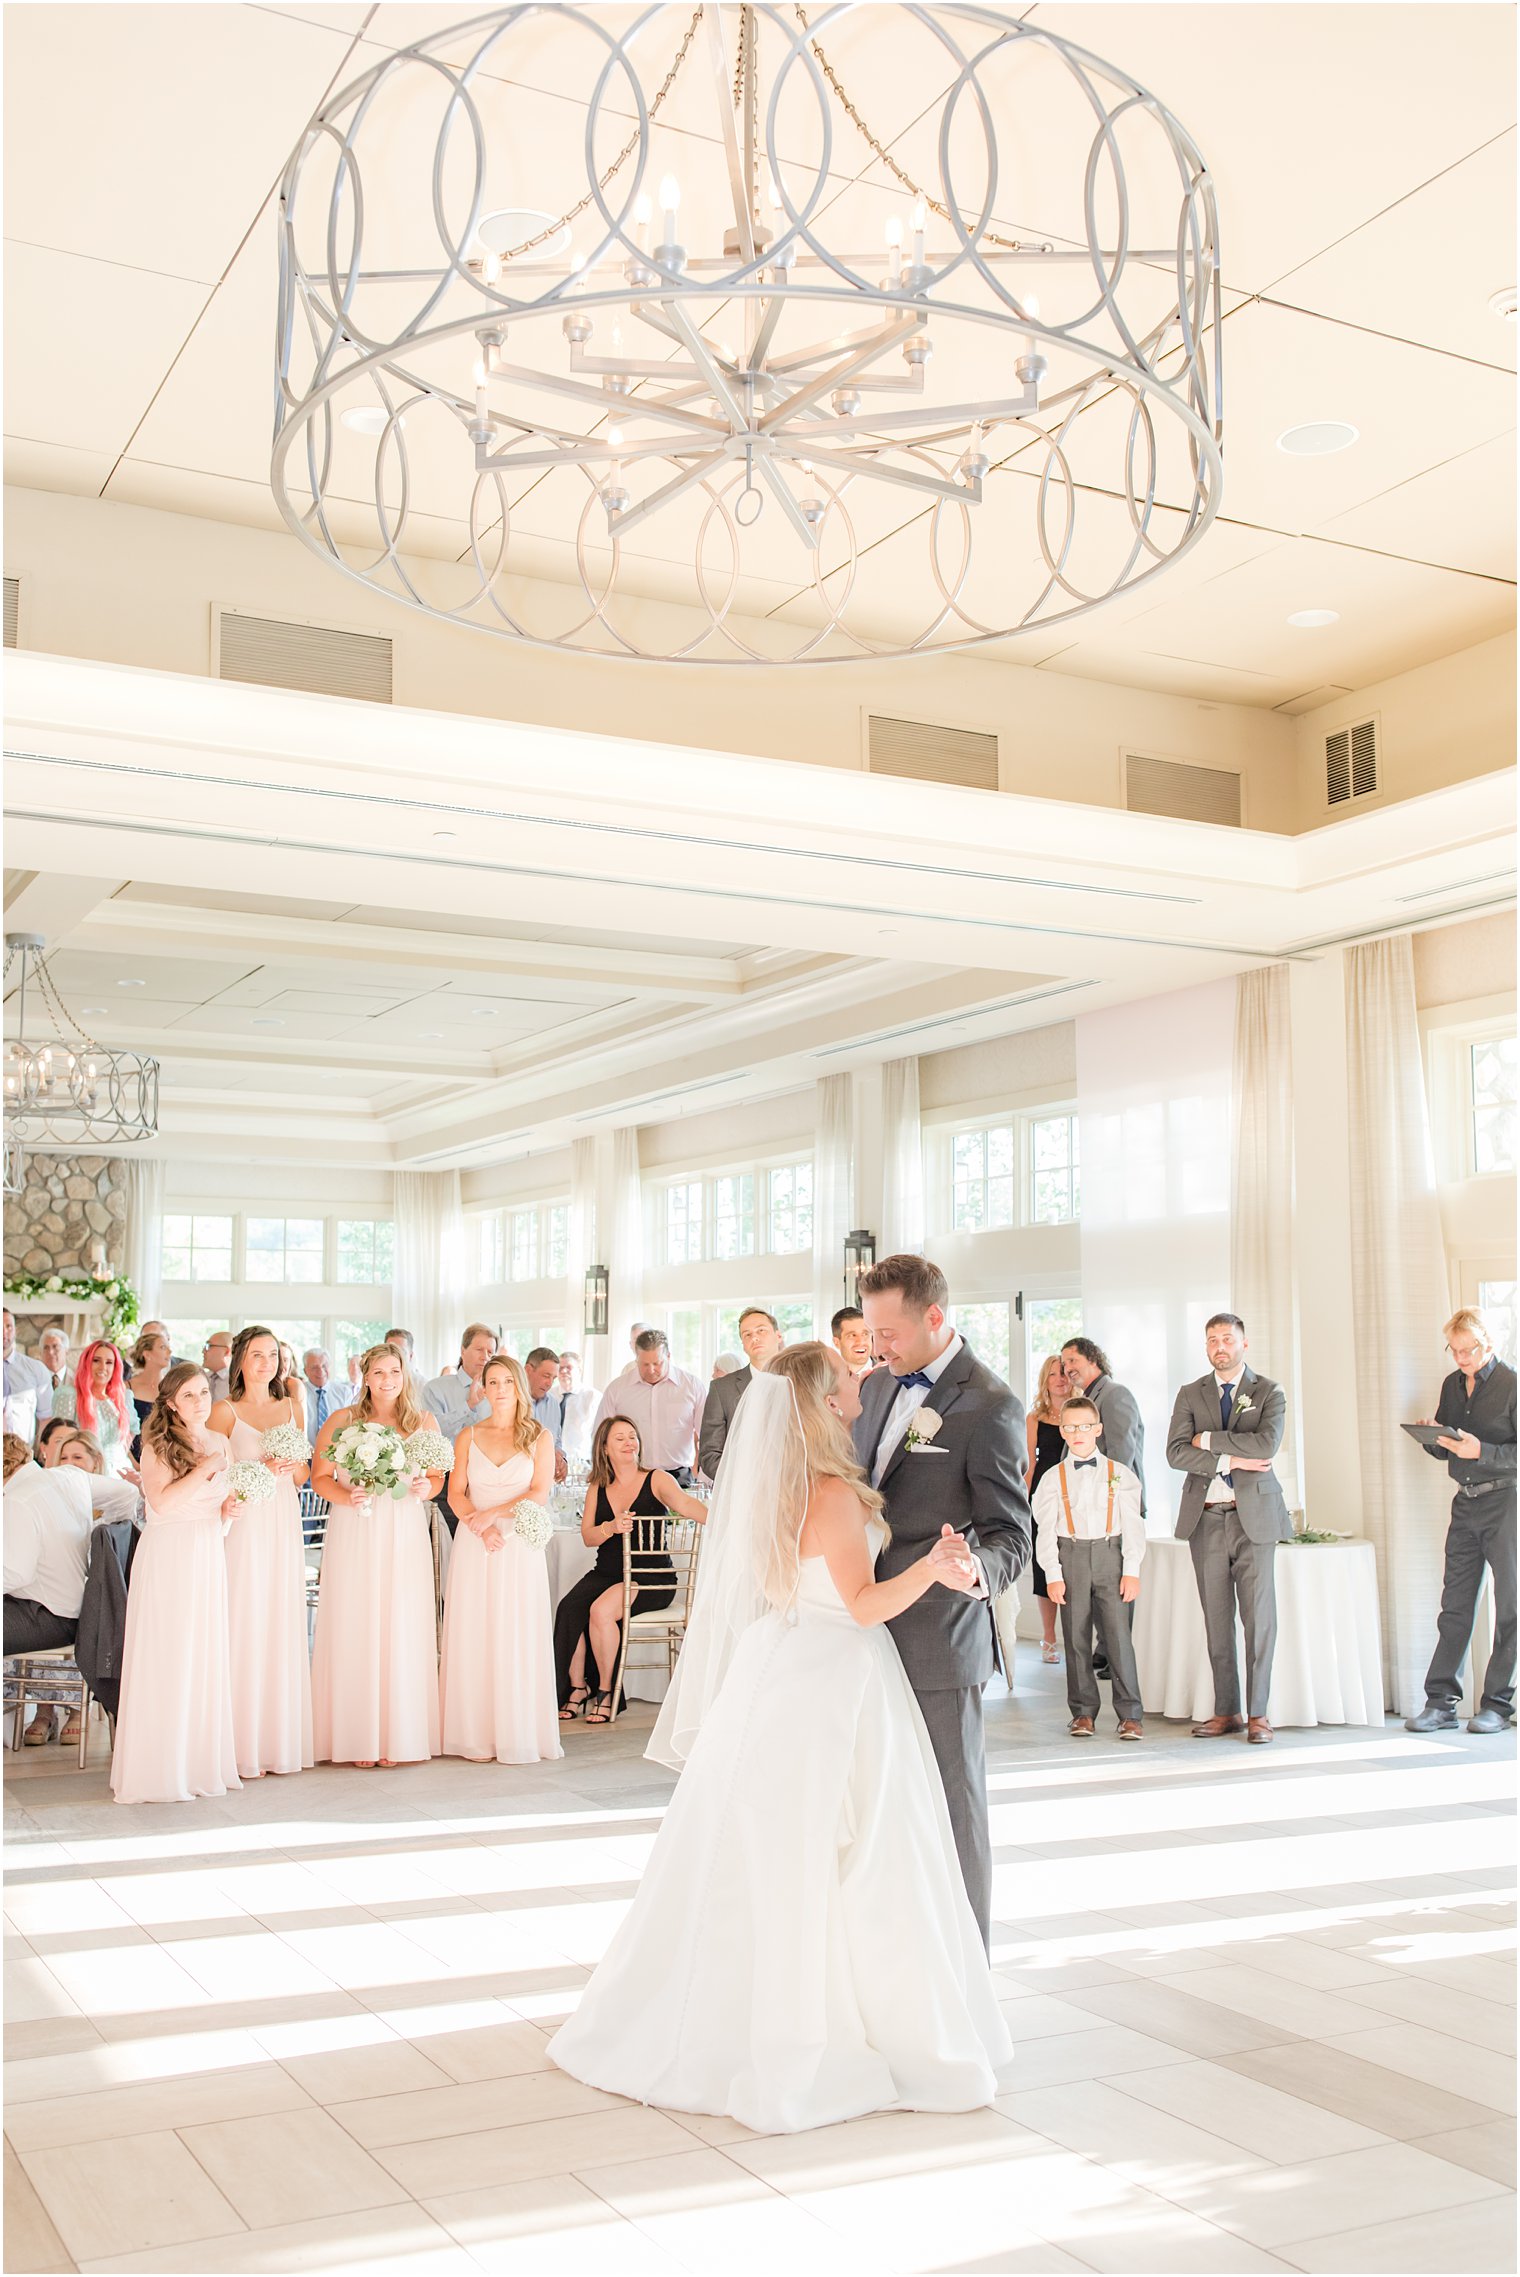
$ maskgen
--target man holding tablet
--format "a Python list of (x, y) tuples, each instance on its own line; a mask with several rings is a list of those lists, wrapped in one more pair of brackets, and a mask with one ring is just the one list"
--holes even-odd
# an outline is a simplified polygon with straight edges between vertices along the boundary
[(1405, 1721), (1410, 1731), (1431, 1732), (1455, 1726), (1461, 1691), (1459, 1671), (1469, 1648), (1485, 1563), (1493, 1575), (1495, 1634), (1480, 1701), (1466, 1729), (1475, 1734), (1501, 1733), (1513, 1721), (1516, 1654), (1516, 1372), (1497, 1358), (1482, 1314), (1464, 1307), (1445, 1324), (1446, 1346), (1456, 1366), (1444, 1380), (1434, 1422), (1444, 1428), (1432, 1443), (1428, 1425), (1411, 1430), (1430, 1454), (1445, 1461), (1456, 1488), (1447, 1538), (1437, 1645), (1426, 1676), (1424, 1710)]

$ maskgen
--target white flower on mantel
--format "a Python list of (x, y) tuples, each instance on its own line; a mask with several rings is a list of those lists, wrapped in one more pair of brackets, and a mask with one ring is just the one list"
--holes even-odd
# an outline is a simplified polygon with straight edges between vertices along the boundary
[(55, 1275), (48, 1278), (45, 1285), (48, 1292), (60, 1292), (63, 1286), (61, 1277)]

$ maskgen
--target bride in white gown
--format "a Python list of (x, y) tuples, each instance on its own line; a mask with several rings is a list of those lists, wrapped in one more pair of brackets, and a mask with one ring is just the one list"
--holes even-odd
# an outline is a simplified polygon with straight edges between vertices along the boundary
[(817, 2127), (880, 2109), (965, 2110), (991, 2101), (1011, 2048), (956, 1856), (941, 1779), (921, 1715), (885, 1623), (937, 1583), (938, 1560), (926, 1558), (882, 1584), (872, 1574), (886, 1528), (848, 1439), (859, 1391), (837, 1352), (812, 1343), (782, 1352), (748, 1387), (725, 1448), (692, 1630), (651, 1753), (687, 1762), (630, 1913), (550, 2052), (561, 2067), (594, 2086), (668, 2108), (731, 2116), (763, 2134)]

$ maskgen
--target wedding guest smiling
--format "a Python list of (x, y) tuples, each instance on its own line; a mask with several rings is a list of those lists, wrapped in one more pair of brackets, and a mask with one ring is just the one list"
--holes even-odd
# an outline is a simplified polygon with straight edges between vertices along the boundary
[(875, 1363), (873, 1355), (871, 1332), (860, 1309), (854, 1306), (841, 1307), (831, 1318), (831, 1334), (835, 1348), (839, 1351), (853, 1375), (862, 1376), (870, 1372)]
[(128, 1398), (123, 1357), (115, 1345), (101, 1338), (86, 1346), (79, 1356), (73, 1382), (54, 1393), (54, 1413), (78, 1424), (97, 1438), (109, 1469), (135, 1479), (129, 1450), (134, 1433), (134, 1415)]

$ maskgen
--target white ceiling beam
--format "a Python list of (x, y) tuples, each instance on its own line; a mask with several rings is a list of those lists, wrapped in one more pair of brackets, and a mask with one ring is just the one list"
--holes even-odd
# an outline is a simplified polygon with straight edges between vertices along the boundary
[(53, 949), (97, 908), (119, 890), (125, 879), (70, 874), (56, 870), (21, 872), (16, 889), (6, 896), (4, 915), (4, 931), (36, 933), (43, 937), (49, 949)]

